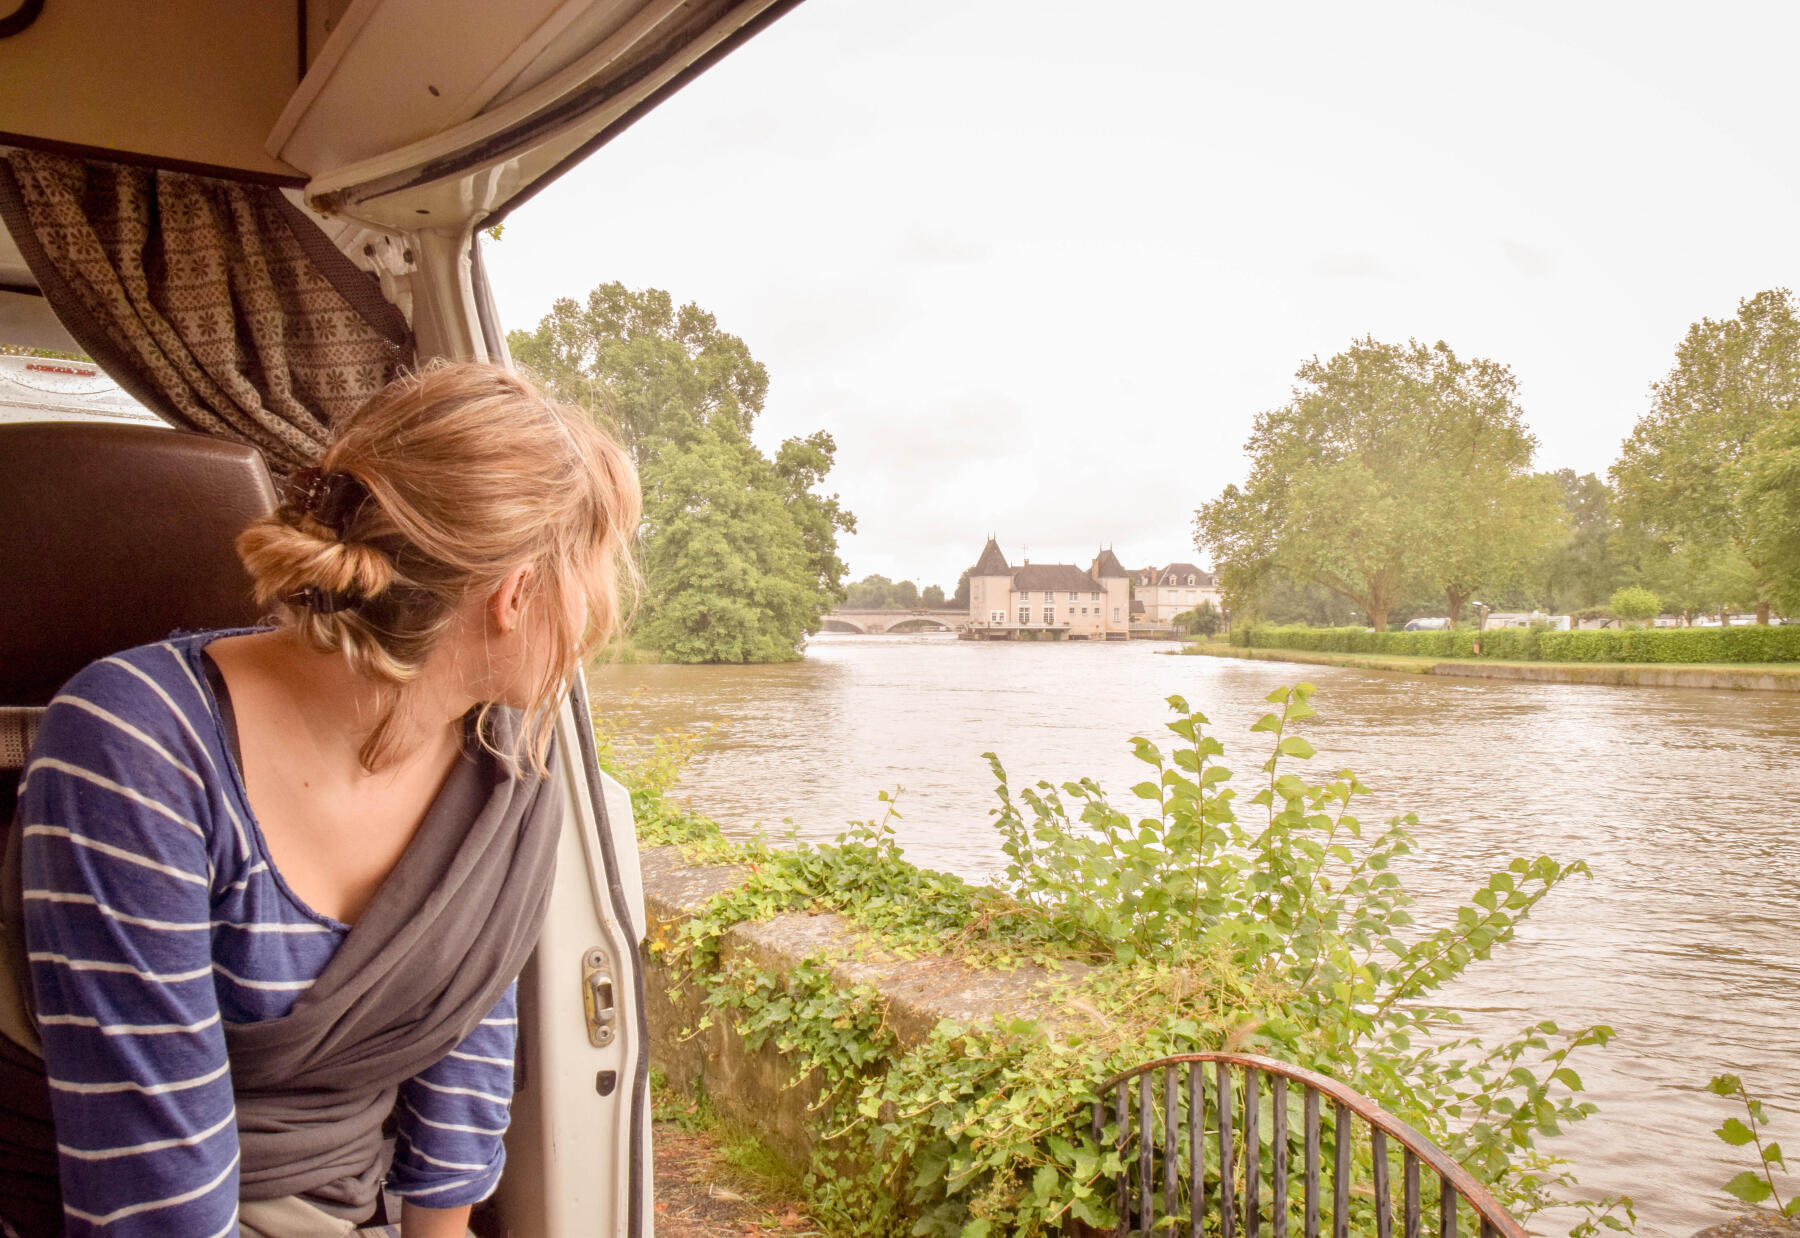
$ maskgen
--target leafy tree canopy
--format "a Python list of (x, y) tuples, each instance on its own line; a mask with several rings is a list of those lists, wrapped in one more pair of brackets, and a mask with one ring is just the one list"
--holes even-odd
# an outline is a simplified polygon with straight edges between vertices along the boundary
[(1744, 474), (1743, 493), (1747, 543), (1763, 569), (1768, 597), (1787, 617), (1800, 617), (1800, 408), (1789, 408), (1754, 436)]
[(1624, 579), (1627, 568), (1618, 548), (1619, 528), (1611, 488), (1595, 474), (1578, 474), (1566, 467), (1548, 475), (1554, 481), (1563, 509), (1563, 520), (1569, 538), (1552, 546), (1539, 562), (1534, 573), (1538, 603), (1553, 613), (1567, 613), (1602, 606)]
[(845, 606), (861, 609), (914, 609), (920, 607), (937, 607), (945, 605), (945, 595), (941, 586), (933, 585), (921, 589), (911, 580), (894, 582), (878, 574), (872, 574), (847, 586)]
[(1768, 602), (1779, 578), (1794, 565), (1781, 559), (1781, 542), (1753, 536), (1749, 477), (1770, 475), (1757, 459), (1760, 444), (1773, 445), (1777, 440), (1758, 437), (1800, 404), (1800, 320), (1791, 291), (1778, 287), (1741, 301), (1734, 318), (1701, 320), (1690, 327), (1668, 375), (1653, 386), (1651, 410), (1635, 426), (1611, 472), (1627, 527), (1636, 530), (1652, 563), (1660, 556), (1693, 561), (1692, 576), (1702, 560), (1736, 560), (1746, 567), (1740, 595), (1721, 599), (1724, 605), (1757, 605), (1759, 620), (1768, 619)]
[(1245, 487), (1231, 486), (1196, 513), (1196, 544), (1217, 563), (1228, 604), (1238, 611), (1277, 575), (1329, 590), (1360, 608), (1379, 631), (1410, 586), (1423, 581), (1443, 591), (1452, 610), (1487, 581), (1516, 573), (1539, 547), (1514, 544), (1546, 522), (1553, 529), (1559, 517), (1553, 494), (1527, 477), (1536, 441), (1524, 428), (1515, 396), (1516, 382), (1508, 367), (1486, 359), (1460, 360), (1445, 343), (1393, 345), (1365, 338), (1328, 360), (1311, 359), (1300, 367), (1289, 403), (1258, 416), (1247, 450), (1252, 466)]
[(560, 298), (534, 331), (509, 333), (511, 353), (559, 398), (582, 406), (611, 427), (634, 456), (646, 496), (640, 542), (646, 584), (638, 635), (675, 662), (757, 662), (791, 660), (844, 594), (837, 536), (854, 529), (854, 517), (821, 487), (833, 464), (835, 444), (826, 431), (786, 440), (769, 459), (750, 437), (768, 394), (768, 374), (741, 339), (720, 329), (714, 316), (691, 303), (680, 307), (661, 289), (631, 290), (614, 282), (593, 289), (584, 303)]

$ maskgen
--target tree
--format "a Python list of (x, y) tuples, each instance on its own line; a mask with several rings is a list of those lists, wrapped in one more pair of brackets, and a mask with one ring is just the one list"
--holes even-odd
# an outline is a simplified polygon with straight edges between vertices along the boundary
[(1623, 581), (1626, 566), (1620, 555), (1619, 528), (1610, 487), (1593, 473), (1578, 475), (1567, 467), (1549, 475), (1559, 491), (1568, 537), (1551, 547), (1532, 572), (1537, 603), (1554, 613), (1568, 613), (1600, 606)]
[(1325, 362), (1315, 357), (1300, 367), (1289, 403), (1258, 416), (1247, 450), (1252, 463), (1246, 486), (1228, 488), (1196, 513), (1196, 545), (1214, 558), (1235, 612), (1276, 573), (1323, 587), (1356, 605), (1379, 631), (1409, 585), (1423, 579), (1444, 590), (1452, 605), (1505, 550), (1498, 544), (1515, 525), (1497, 531), (1480, 495), (1489, 491), (1510, 492), (1510, 482), (1526, 472), (1536, 442), (1523, 427), (1510, 370), (1485, 358), (1462, 362), (1445, 343), (1388, 345), (1366, 337)]
[(952, 602), (957, 607), (966, 611), (970, 604), (970, 571), (966, 569), (959, 576)]
[(824, 431), (784, 441), (770, 460), (750, 437), (768, 393), (768, 374), (740, 338), (720, 330), (715, 317), (691, 303), (677, 309), (668, 293), (610, 283), (595, 289), (583, 304), (560, 298), (533, 332), (513, 331), (507, 339), (515, 359), (559, 398), (582, 406), (611, 427), (635, 458), (646, 497), (640, 539), (646, 586), (638, 634), (674, 662), (790, 661), (844, 594), (837, 538), (856, 526), (836, 495), (819, 490), (833, 465), (836, 444)]
[[(940, 587), (932, 586), (921, 592), (914, 581), (908, 580), (894, 582), (879, 574), (872, 574), (847, 587), (846, 605), (860, 609), (916, 609), (921, 605), (942, 605), (944, 593)], [(936, 601), (930, 599), (935, 595)]]
[(1212, 601), (1208, 599), (1203, 601), (1193, 609), (1177, 617), (1177, 621), (1191, 631), (1207, 637), (1215, 635), (1222, 625), (1222, 615)]
[(645, 473), (646, 535), (643, 540), (643, 562), (650, 593), (639, 632), (648, 643), (674, 662), (769, 662), (793, 659), (804, 633), (816, 629), (821, 612), (819, 595), (809, 577), (807, 548), (799, 525), (792, 519), (768, 462), (747, 442), (708, 432), (692, 440), (660, 450)]
[(889, 606), (894, 583), (880, 574), (870, 574), (859, 581), (849, 584), (846, 588), (845, 606), (857, 609), (882, 609)]
[(1492, 463), (1485, 472), (1439, 479), (1445, 490), (1437, 500), (1449, 516), (1450, 533), (1423, 550), (1424, 571), (1444, 596), (1448, 616), (1453, 624), (1461, 620), (1464, 604), (1480, 593), (1522, 588), (1531, 568), (1570, 539), (1558, 485), (1549, 475), (1528, 473), (1529, 453), (1524, 458)]
[(768, 374), (740, 338), (719, 330), (715, 317), (691, 303), (676, 309), (669, 293), (658, 289), (630, 290), (616, 281), (593, 289), (583, 306), (571, 298), (559, 298), (533, 332), (509, 332), (508, 341), (513, 357), (563, 400), (580, 404), (613, 423), (641, 470), (662, 444), (705, 428), (747, 439), (767, 397)]
[(1736, 317), (1717, 321), (1704, 318), (1690, 327), (1668, 375), (1653, 386), (1651, 408), (1634, 428), (1611, 472), (1623, 518), (1651, 546), (1695, 560), (1736, 555), (1749, 570), (1743, 595), (1723, 600), (1726, 605), (1755, 605), (1758, 622), (1768, 622), (1770, 597), (1782, 565), (1768, 558), (1771, 546), (1751, 535), (1746, 488), (1753, 466), (1751, 446), (1758, 436), (1800, 403), (1800, 318), (1789, 290), (1777, 288), (1740, 301)]
[(1745, 468), (1743, 487), (1746, 539), (1757, 562), (1763, 563), (1768, 597), (1788, 618), (1800, 617), (1800, 408), (1789, 408), (1753, 437)]
[[(805, 579), (823, 608), (821, 615), (843, 600), (842, 579), (847, 567), (838, 554), (837, 535), (855, 530), (854, 517), (844, 509), (837, 494), (823, 495), (817, 492), (835, 461), (835, 441), (828, 432), (818, 431), (804, 438), (790, 438), (780, 445), (773, 465), (789, 515), (800, 531), (806, 564)], [(817, 631), (816, 623), (805, 631)]]
[(1616, 590), (1611, 596), (1609, 608), (1616, 617), (1627, 622), (1640, 622), (1652, 619), (1661, 613), (1662, 603), (1657, 594), (1639, 586), (1628, 586)]
[(1717, 613), (1722, 617), (1743, 606), (1746, 599), (1757, 595), (1757, 575), (1743, 554), (1730, 544), (1686, 543), (1674, 546), (1651, 544), (1643, 548), (1638, 558), (1638, 580), (1658, 595), (1664, 606), (1688, 619), (1700, 614)]

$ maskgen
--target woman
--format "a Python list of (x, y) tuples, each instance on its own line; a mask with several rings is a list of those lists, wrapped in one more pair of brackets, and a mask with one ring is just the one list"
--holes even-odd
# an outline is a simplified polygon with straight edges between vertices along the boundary
[[(579, 412), (548, 402), (521, 379), (496, 367), (468, 363), (425, 370), (379, 392), (342, 427), (318, 468), (295, 478), (283, 509), (244, 532), (237, 547), (273, 627), (180, 636), (96, 662), (69, 682), (47, 712), (21, 788), (7, 920), (21, 925), (53, 1128), (67, 1234), (304, 1237), (345, 1234), (372, 1215), (381, 1185), (403, 1198), (404, 1238), (464, 1233), (470, 1209), (496, 1187), (513, 1084), (514, 980), (541, 926), (562, 815), (558, 784), (546, 775), (558, 707), (579, 664), (614, 631), (640, 496), (629, 459)], [(391, 1118), (391, 1166), (381, 1128)]]

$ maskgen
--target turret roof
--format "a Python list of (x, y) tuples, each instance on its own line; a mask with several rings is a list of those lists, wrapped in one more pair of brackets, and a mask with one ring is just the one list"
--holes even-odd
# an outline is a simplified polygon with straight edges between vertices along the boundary
[(994, 538), (990, 537), (977, 562), (970, 572), (972, 578), (1010, 575), (1012, 571)]
[(1124, 568), (1111, 549), (1105, 549), (1100, 551), (1095, 560), (1091, 572), (1097, 579), (1127, 577), (1131, 574)]

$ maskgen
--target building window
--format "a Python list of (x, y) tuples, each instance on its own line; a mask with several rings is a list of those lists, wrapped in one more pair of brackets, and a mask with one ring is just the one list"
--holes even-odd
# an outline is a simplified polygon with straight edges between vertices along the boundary
[(1003, 610), (995, 610), (990, 612), (990, 622), (994, 624), (1003, 625), (1006, 617), (1006, 612)]
[(1043, 609), (1043, 623), (1049, 625), (1054, 623), (1054, 608), (1046, 605)]
[(1018, 611), (1018, 621), (1020, 626), (1028, 625), (1030, 621), (1030, 613), (1029, 608), (1025, 606), (1021, 606)]
[(1196, 585), (1196, 578), (1193, 574), (1189, 574), (1187, 578), (1187, 584), (1191, 586)]
[(1114, 607), (1112, 617), (1114, 622), (1119, 622), (1121, 617), (1121, 608), (1117, 607)]
[(1100, 595), (1097, 591), (1090, 594), (1090, 600), (1094, 602), (1100, 601)]

